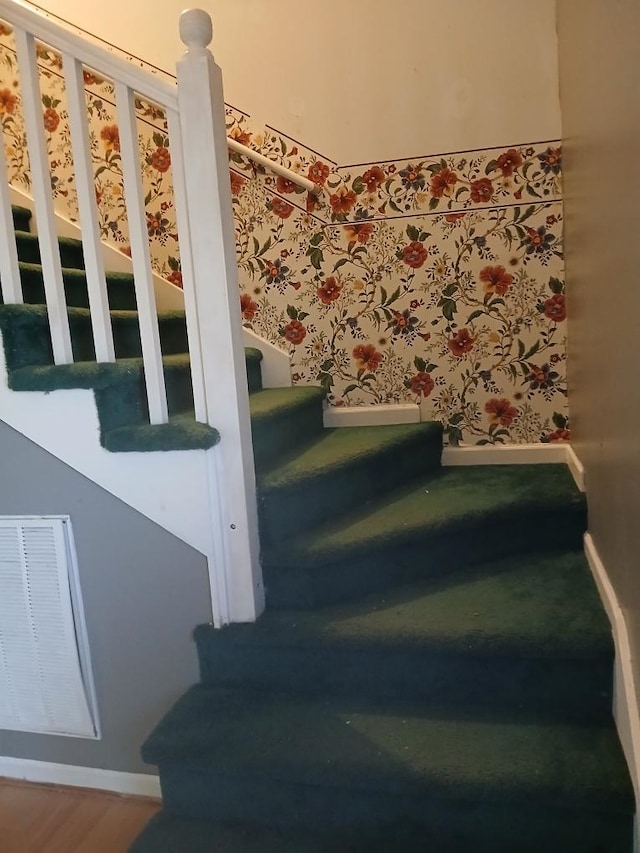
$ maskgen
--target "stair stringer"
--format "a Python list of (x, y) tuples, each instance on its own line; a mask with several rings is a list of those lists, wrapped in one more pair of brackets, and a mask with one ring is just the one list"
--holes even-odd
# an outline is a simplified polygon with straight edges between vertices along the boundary
[[(260, 350), (263, 357), (261, 364), (263, 388), (288, 387), (292, 385), (289, 354), (247, 328), (243, 328), (243, 346)], [(184, 310), (184, 295), (182, 290), (154, 272), (153, 278), (156, 301), (158, 310), (170, 311), (175, 310)], [(132, 273), (132, 262), (129, 257), (110, 244), (102, 242), (102, 250), (105, 269), (116, 272)], [(69, 237), (81, 240), (81, 230), (77, 224), (56, 212), (55, 217), (57, 235), (64, 237)], [(31, 211), (35, 219), (35, 207), (33, 199), (27, 194), (11, 186), (11, 203), (24, 207)]]
[(93, 391), (85, 389), (58, 390), (51, 392), (29, 391), (14, 391), (9, 388), (5, 354), (0, 331), (0, 414), (4, 422), (54, 456), (206, 556), (212, 557), (212, 523), (210, 471), (210, 456), (216, 449), (204, 450), (111, 453), (101, 446), (99, 420)]

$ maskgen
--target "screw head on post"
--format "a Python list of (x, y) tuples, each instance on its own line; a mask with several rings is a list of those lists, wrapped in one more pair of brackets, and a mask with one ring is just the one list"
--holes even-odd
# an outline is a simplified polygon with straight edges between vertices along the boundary
[(204, 53), (212, 40), (212, 19), (206, 11), (199, 9), (187, 9), (182, 12), (179, 21), (179, 28), (180, 38), (187, 48), (187, 53)]

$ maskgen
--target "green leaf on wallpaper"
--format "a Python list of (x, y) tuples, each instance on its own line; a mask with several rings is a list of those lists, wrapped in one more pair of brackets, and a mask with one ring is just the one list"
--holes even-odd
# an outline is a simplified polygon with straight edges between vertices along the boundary
[(145, 195), (144, 204), (146, 206), (147, 206), (151, 200), (152, 196), (152, 192), (150, 191)]
[(430, 232), (422, 231), (421, 231), (418, 238), (421, 242), (427, 239), (431, 236)]
[(426, 367), (426, 371), (430, 373), (437, 369), (438, 365), (437, 365), (433, 363), (428, 363)]
[(259, 248), (260, 248), (258, 239), (254, 236), (253, 239), (253, 245), (254, 249), (253, 250), (255, 256), (259, 253)]
[(429, 203), (429, 210), (433, 210), (438, 207), (439, 201), (438, 197), (432, 196)]
[(259, 254), (262, 255), (271, 248), (272, 242), (272, 238), (270, 237), (269, 236), (260, 250)]
[(385, 305), (387, 301), (387, 292), (385, 288), (381, 284), (380, 289), (381, 294), (380, 301), (381, 306)]
[(382, 303), (387, 306), (390, 305), (398, 299), (400, 294), (400, 286)]
[(454, 316), (457, 311), (457, 306), (455, 301), (451, 299), (442, 299), (437, 305), (442, 308), (442, 312), (445, 318), (450, 321), (454, 319)]
[(320, 231), (311, 238), (309, 242), (310, 246), (315, 247), (319, 246), (322, 241), (323, 237), (323, 233)]
[(497, 167), (497, 160), (493, 159), (493, 160), (489, 161), (486, 166), (485, 169), (485, 174), (488, 174), (487, 175), (491, 172), (495, 171)]
[(419, 356), (415, 356), (414, 360), (414, 364), (418, 372), (426, 372), (427, 364), (425, 360)]
[(356, 194), (360, 194), (365, 190), (365, 185), (363, 181), (361, 176), (357, 176), (352, 183), (352, 189)]
[(564, 288), (563, 282), (559, 279), (555, 277), (551, 277), (549, 283), (549, 287), (551, 291), (555, 294), (559, 294), (563, 292)]
[(536, 341), (528, 351), (527, 351), (523, 357), (525, 360), (530, 358), (537, 353), (540, 347), (540, 341)]
[(165, 137), (158, 132), (154, 132), (152, 137), (154, 144), (158, 147), (164, 147), (164, 143)]
[(458, 412), (451, 416), (449, 420), (449, 425), (456, 426), (463, 420), (464, 416), (462, 412)]
[(358, 389), (358, 385), (354, 383), (352, 383), (345, 387), (344, 392), (342, 393), (346, 394), (350, 393)]
[(296, 307), (292, 305), (287, 305), (286, 312), (289, 317), (294, 320), (299, 318), (298, 317), (298, 311)]
[(349, 258), (340, 258), (334, 265), (333, 270), (334, 272), (344, 265), (349, 262)]
[(323, 252), (319, 249), (315, 248), (311, 248), (307, 253), (310, 257), (311, 263), (313, 267), (319, 270), (321, 266), (324, 259)]
[(333, 367), (334, 363), (333, 359), (328, 359), (324, 361), (320, 367), (320, 370), (324, 372), (330, 371)]
[(458, 446), (462, 438), (462, 433), (460, 429), (455, 426), (447, 425), (445, 432), (448, 438), (449, 444), (452, 446)]
[(451, 297), (457, 291), (458, 287), (457, 282), (452, 282), (443, 289), (442, 293), (444, 297)]
[(558, 412), (554, 412), (552, 418), (553, 424), (559, 429), (566, 429), (568, 421), (567, 417)]
[(535, 213), (536, 209), (536, 205), (530, 205), (522, 216), (519, 220), (521, 223), (525, 221), (529, 218)]
[(309, 316), (308, 312), (298, 311), (297, 318), (297, 319), (301, 321), (305, 319)]
[(476, 309), (469, 315), (466, 321), (468, 323), (472, 322), (474, 320), (483, 315), (483, 311), (479, 309)]
[(398, 205), (391, 199), (389, 199), (389, 204), (392, 209), (396, 212), (402, 212)]
[(420, 236), (420, 230), (416, 227), (411, 224), (407, 226), (406, 231), (407, 235), (411, 241), (418, 241)]
[(524, 342), (520, 339), (518, 339), (518, 357), (520, 360), (523, 356), (525, 351), (525, 346)]

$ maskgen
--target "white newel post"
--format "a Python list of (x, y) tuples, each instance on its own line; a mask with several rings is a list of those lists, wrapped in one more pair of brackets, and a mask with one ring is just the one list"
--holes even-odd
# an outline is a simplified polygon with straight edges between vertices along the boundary
[(216, 482), (213, 489), (220, 499), (211, 501), (217, 518), (211, 518), (214, 534), (217, 524), (219, 533), (214, 544), (213, 588), (218, 592), (219, 622), (254, 620), (264, 609), (264, 592), (260, 565), (255, 482), (245, 361), (242, 336), (236, 254), (221, 72), (207, 47), (212, 37), (211, 19), (205, 11), (193, 9), (181, 13), (180, 36), (187, 49), (177, 66), (178, 100), (184, 162), (187, 214), (191, 235), (191, 264), (195, 288), (195, 304), (199, 326), (208, 422), (220, 432), (220, 442), (211, 452)]

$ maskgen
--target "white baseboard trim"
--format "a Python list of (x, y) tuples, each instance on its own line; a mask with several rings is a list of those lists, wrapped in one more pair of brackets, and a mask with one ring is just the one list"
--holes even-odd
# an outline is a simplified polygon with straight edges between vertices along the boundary
[[(633, 674), (631, 650), (624, 612), (620, 606), (617, 597), (591, 535), (587, 533), (584, 538), (585, 554), (612, 626), (615, 648), (614, 694), (613, 713), (623, 750), (628, 764), (636, 798), (636, 804), (640, 804), (640, 712), (637, 693)], [(638, 826), (636, 822), (636, 849), (640, 850), (640, 840), (638, 836)]]
[(443, 450), (442, 462), (444, 466), (521, 464), (567, 463), (567, 453), (568, 445), (559, 443), (545, 444), (492, 445), (445, 446)]
[(87, 788), (134, 796), (161, 798), (160, 782), (157, 775), (124, 772), (9, 757), (0, 757), (0, 777), (37, 783)]
[(418, 405), (412, 404), (384, 404), (372, 406), (350, 406), (340, 407), (326, 406), (324, 410), (324, 426), (328, 428), (356, 426), (375, 426), (414, 423), (420, 422), (420, 409)]

